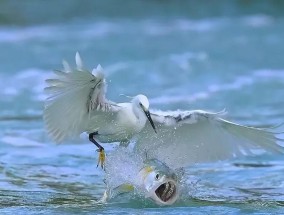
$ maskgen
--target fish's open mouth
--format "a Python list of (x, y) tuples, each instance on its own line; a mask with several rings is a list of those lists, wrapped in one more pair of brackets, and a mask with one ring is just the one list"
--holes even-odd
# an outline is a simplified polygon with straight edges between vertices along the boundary
[(166, 202), (170, 200), (174, 197), (175, 197), (177, 189), (175, 184), (173, 182), (169, 181), (168, 182), (161, 184), (155, 191), (155, 192), (157, 196), (161, 201)]

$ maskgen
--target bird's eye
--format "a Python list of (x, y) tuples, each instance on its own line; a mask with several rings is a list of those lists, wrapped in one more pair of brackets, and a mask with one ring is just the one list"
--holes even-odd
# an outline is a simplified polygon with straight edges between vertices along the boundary
[(156, 174), (155, 178), (157, 179), (155, 180), (158, 180), (160, 176), (159, 174)]
[(142, 106), (142, 104), (143, 103), (139, 102), (139, 105)]

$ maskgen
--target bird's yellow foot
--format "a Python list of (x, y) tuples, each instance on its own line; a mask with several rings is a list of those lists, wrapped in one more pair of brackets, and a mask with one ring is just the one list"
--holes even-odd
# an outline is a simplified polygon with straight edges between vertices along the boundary
[(99, 152), (99, 156), (98, 160), (97, 167), (100, 165), (102, 169), (104, 169), (105, 159), (105, 153), (103, 148), (101, 148), (97, 150)]

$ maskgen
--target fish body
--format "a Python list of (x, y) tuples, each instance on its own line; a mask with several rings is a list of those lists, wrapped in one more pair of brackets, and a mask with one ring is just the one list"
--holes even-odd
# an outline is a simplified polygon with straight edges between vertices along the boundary
[(139, 156), (130, 152), (125, 149), (119, 148), (111, 153), (107, 160), (106, 167), (106, 177), (105, 181), (107, 188), (101, 201), (101, 202), (105, 202), (109, 200), (125, 193), (130, 193), (132, 192), (140, 194), (152, 200), (159, 205), (169, 205), (174, 204), (180, 195), (178, 174), (177, 174), (164, 163), (156, 159), (146, 159), (144, 160)]

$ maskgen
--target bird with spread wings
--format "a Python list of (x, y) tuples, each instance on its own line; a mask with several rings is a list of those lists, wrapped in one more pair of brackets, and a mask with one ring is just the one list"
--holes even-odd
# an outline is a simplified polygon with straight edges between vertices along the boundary
[(77, 52), (75, 58), (77, 68), (71, 68), (67, 62), (63, 61), (64, 70), (55, 72), (55, 78), (45, 80), (48, 85), (44, 90), (50, 96), (46, 99), (43, 116), (47, 132), (54, 141), (59, 142), (73, 138), (84, 132), (89, 133), (89, 140), (97, 146), (100, 154), (98, 163), (103, 167), (105, 156), (104, 149), (98, 141), (104, 143), (119, 142), (123, 145), (127, 145), (135, 136), (135, 148), (137, 152), (147, 151), (147, 155), (158, 159), (166, 163), (171, 167), (176, 168), (199, 162), (205, 162), (221, 160), (242, 155), (250, 155), (255, 154), (261, 149), (268, 152), (283, 153), (284, 149), (279, 143), (284, 143), (284, 140), (277, 137), (278, 134), (271, 129), (254, 128), (233, 123), (221, 118), (225, 111), (214, 113), (199, 110), (166, 112), (149, 110), (149, 102), (147, 97), (143, 95), (134, 96), (130, 102), (122, 103), (116, 103), (106, 99), (106, 82), (101, 65), (91, 71), (84, 67), (80, 56)]

